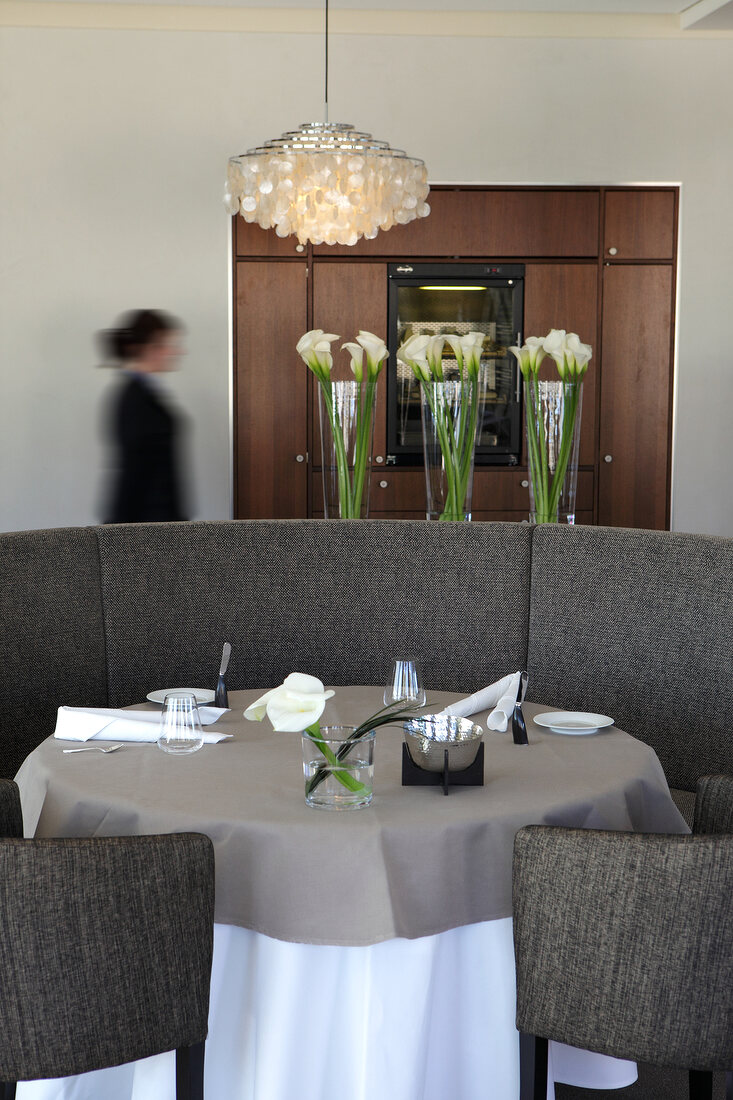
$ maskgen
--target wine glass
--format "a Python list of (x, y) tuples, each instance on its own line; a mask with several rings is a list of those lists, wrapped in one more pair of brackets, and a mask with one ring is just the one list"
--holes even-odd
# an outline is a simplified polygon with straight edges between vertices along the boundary
[(204, 743), (202, 725), (195, 694), (193, 692), (177, 691), (166, 694), (160, 721), (160, 730), (157, 742), (159, 748), (166, 752), (174, 754), (182, 754), (194, 752), (201, 748)]
[(396, 659), (392, 665), (392, 670), (384, 692), (384, 703), (388, 706), (399, 702), (403, 702), (420, 706), (424, 705), (426, 700), (426, 694), (417, 664), (414, 660)]

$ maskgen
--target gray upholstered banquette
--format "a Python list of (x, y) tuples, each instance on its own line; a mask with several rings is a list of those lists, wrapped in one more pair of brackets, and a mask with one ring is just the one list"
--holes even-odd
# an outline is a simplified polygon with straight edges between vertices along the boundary
[(0, 712), (0, 775), (12, 776), (27, 753), (53, 731), (57, 705), (124, 705), (140, 701), (151, 688), (180, 683), (214, 686), (223, 640), (233, 643), (229, 688), (272, 687), (293, 669), (314, 673), (330, 684), (381, 682), (394, 655), (415, 654), (422, 663), (428, 688), (471, 692), (507, 672), (526, 666), (531, 674), (528, 698), (555, 705), (601, 711), (656, 750), (672, 787), (692, 795), (699, 775), (733, 771), (730, 724), (733, 713), (733, 540), (624, 529), (506, 524), (450, 524), (403, 521), (265, 521), (79, 527), (0, 535), (0, 648), (5, 704)]

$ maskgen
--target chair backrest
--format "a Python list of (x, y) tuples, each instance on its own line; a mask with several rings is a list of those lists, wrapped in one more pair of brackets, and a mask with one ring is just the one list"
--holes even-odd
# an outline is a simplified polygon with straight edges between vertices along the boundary
[(392, 658), (406, 656), (420, 660), (425, 681), (431, 688), (471, 692), (524, 665), (527, 649), (531, 527), (518, 524), (453, 524), (401, 521), (254, 521), (184, 524), (114, 525), (97, 528), (109, 666), (111, 707), (140, 701), (153, 686), (200, 682), (205, 669), (213, 689), (223, 641), (230, 640), (234, 648), (227, 678), (228, 689), (276, 686), (292, 671), (312, 673), (328, 684), (378, 684), (386, 681)]
[(528, 699), (563, 707), (611, 714), (619, 727), (653, 747), (671, 787), (694, 791), (700, 775), (733, 772), (733, 748), (728, 721), (733, 708), (733, 634), (733, 539), (615, 528), (548, 524), (535, 528), (532, 543), (532, 580), (528, 667), (530, 673)]
[(733, 893), (733, 836), (668, 836), (530, 826), (519, 830), (515, 840), (513, 881), (515, 950), (517, 978), (517, 1026), (519, 1031), (605, 1054), (649, 1063), (698, 1070), (730, 1069), (733, 1065), (733, 927), (730, 910)]
[(733, 834), (733, 775), (704, 776), (698, 781), (693, 830), (694, 834), (718, 834), (722, 833)]
[(0, 779), (0, 838), (23, 838), (23, 821), (19, 790), (17, 785), (13, 780)]
[(4, 534), (0, 538), (0, 661), (3, 677), (3, 706), (0, 712), (0, 775), (13, 778), (27, 754), (54, 731), (58, 705), (107, 706), (106, 657), (100, 587), (99, 556), (94, 529), (71, 528)]
[(209, 838), (195, 833), (159, 836), (0, 841), (0, 910), (3, 916), (0, 957), (0, 1082), (64, 1076), (124, 1063), (201, 1042), (206, 1037), (213, 938), (214, 849)]

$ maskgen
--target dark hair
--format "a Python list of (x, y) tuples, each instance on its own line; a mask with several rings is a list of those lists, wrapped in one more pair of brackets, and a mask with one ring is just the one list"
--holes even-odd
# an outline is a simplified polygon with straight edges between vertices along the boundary
[(136, 358), (141, 350), (162, 336), (182, 328), (180, 322), (172, 316), (161, 311), (147, 309), (131, 311), (123, 315), (115, 328), (105, 330), (98, 334), (98, 341), (107, 362), (123, 363)]

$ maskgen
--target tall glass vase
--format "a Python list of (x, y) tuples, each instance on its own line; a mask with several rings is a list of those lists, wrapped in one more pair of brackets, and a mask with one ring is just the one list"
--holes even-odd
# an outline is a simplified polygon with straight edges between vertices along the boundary
[(376, 380), (366, 381), (331, 381), (319, 387), (324, 514), (327, 519), (356, 519), (368, 517), (373, 429), (376, 398)]
[(530, 521), (535, 523), (560, 522), (574, 524), (582, 405), (582, 382), (544, 381), (531, 377), (525, 380), (525, 407), (526, 413), (530, 503)]
[(478, 428), (482, 418), (482, 396), (484, 391), (480, 381), (473, 382), (467, 379), (438, 382), (423, 382), (421, 388), (421, 404), (423, 443), (426, 484), (426, 515), (428, 519), (465, 521), (471, 519), (471, 510), (475, 446)]

